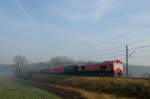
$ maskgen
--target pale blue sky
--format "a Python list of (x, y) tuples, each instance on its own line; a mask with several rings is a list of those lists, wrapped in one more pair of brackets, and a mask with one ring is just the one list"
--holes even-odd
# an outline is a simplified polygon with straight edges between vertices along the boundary
[[(146, 25), (150, 25), (150, 0), (0, 0), (0, 63), (13, 63), (13, 57), (18, 54), (21, 54), (27, 57), (31, 62), (48, 61), (51, 57), (58, 56), (66, 56), (71, 57), (77, 60), (81, 59), (88, 60), (108, 60), (115, 59), (119, 58), (124, 60), (124, 55), (118, 55), (117, 51), (124, 50), (124, 44), (136, 41), (141, 40), (141, 43), (129, 44), (129, 48), (132, 48), (145, 45), (150, 44), (150, 26), (143, 29), (142, 27)], [(129, 63), (135, 64), (139, 64), (150, 65), (148, 53), (150, 56), (150, 46), (141, 50), (137, 50), (133, 58), (132, 56)], [(117, 46), (122, 44), (122, 47), (119, 47), (113, 50), (105, 50), (103, 49), (112, 48)], [(109, 40), (115, 37), (119, 37), (104, 44), (102, 41)], [(118, 36), (128, 32), (132, 33), (125, 36)], [(114, 52), (114, 53), (109, 55), (107, 54)], [(118, 56), (116, 57), (109, 57), (111, 56)], [(139, 55), (141, 57), (135, 57)]]

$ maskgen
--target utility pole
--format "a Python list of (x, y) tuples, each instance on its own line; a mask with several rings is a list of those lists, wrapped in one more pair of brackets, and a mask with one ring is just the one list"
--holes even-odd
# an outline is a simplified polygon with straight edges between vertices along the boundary
[(128, 45), (126, 45), (126, 77), (128, 77), (128, 59), (129, 57), (128, 52), (129, 48), (128, 50)]

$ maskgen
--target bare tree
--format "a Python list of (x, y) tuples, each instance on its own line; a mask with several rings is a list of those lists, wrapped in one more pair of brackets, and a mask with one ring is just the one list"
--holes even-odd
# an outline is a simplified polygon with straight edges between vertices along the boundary
[(53, 58), (50, 60), (50, 65), (55, 66), (60, 66), (73, 65), (74, 63), (73, 59), (65, 56), (57, 56)]
[(14, 61), (16, 65), (15, 64), (16, 68), (16, 71), (15, 72), (18, 77), (22, 72), (23, 66), (29, 62), (26, 60), (26, 57), (19, 55), (18, 55), (14, 57)]

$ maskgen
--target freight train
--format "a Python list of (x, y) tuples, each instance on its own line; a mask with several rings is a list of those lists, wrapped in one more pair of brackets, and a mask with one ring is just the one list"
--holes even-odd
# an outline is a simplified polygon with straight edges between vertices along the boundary
[[(43, 63), (37, 64), (32, 64), (28, 66), (25, 66), (26, 68), (28, 67), (28, 69), (22, 72), (19, 77), (23, 79), (27, 80), (31, 79), (33, 74), (35, 75), (40, 73), (41, 74), (46, 74), (53, 75), (51, 74), (64, 75), (69, 75), (86, 76), (110, 76), (115, 77), (122, 76), (124, 71), (123, 66), (123, 62), (119, 60), (115, 60), (111, 61), (105, 61), (100, 63), (96, 63), (80, 65), (76, 65), (62, 66), (49, 67), (48, 64), (41, 64)], [(29, 67), (31, 68), (32, 66), (32, 69), (29, 69)]]
[(106, 61), (99, 63), (90, 64), (80, 65), (76, 65), (64, 66), (50, 67), (47, 69), (43, 69), (37, 72), (40, 72), (38, 73), (49, 74), (56, 74), (71, 75), (75, 75), (90, 76), (113, 76), (117, 77), (118, 76), (122, 76), (123, 74), (123, 62), (119, 60), (114, 60), (112, 61)]

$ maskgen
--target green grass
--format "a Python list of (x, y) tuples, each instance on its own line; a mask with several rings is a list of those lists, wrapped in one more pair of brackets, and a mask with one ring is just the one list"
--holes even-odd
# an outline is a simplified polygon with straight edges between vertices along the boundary
[(0, 99), (61, 99), (60, 97), (56, 96), (56, 95), (40, 89), (33, 87), (28, 84), (22, 82), (6, 79), (2, 78), (1, 80), (0, 78)]

